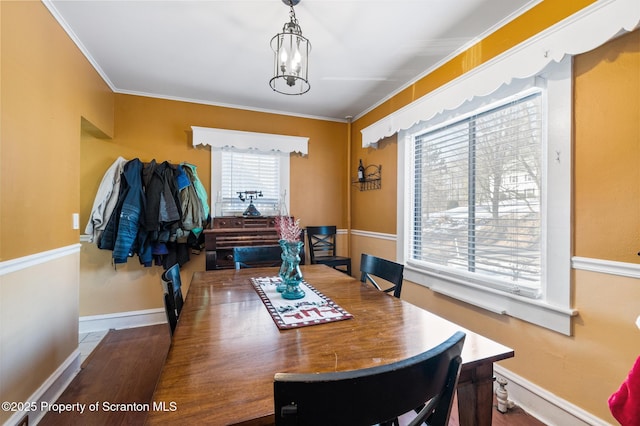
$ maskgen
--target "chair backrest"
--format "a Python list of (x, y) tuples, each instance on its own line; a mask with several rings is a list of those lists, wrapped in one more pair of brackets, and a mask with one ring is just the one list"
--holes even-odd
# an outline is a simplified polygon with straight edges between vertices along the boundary
[[(306, 260), (306, 256), (304, 246), (302, 251), (301, 249), (300, 258), (300, 265), (304, 265)], [(301, 240), (304, 244), (305, 239), (305, 229), (301, 229), (300, 234), (300, 242)], [(306, 244), (303, 245), (307, 246), (306, 245)]]
[[(361, 273), (361, 282), (366, 283), (367, 281), (372, 283), (377, 289), (388, 293), (393, 292), (393, 296), (400, 298), (402, 289), (404, 265), (374, 256), (363, 253), (361, 257), (360, 269)], [(384, 289), (375, 281), (374, 276), (386, 280), (394, 285)]]
[(457, 332), (441, 344), (423, 353), (408, 359), (385, 365), (359, 370), (311, 374), (277, 373), (274, 380), (275, 422), (276, 426), (295, 425), (370, 425), (388, 422), (408, 413), (417, 413), (409, 425), (426, 423), (433, 426), (447, 426), (454, 393), (457, 383), (462, 361), (460, 356), (465, 338), (464, 332)]
[(163, 288), (165, 309), (171, 335), (174, 333), (183, 305), (184, 301), (181, 289), (181, 281), (179, 264), (176, 263), (162, 273), (161, 279)]
[(336, 240), (337, 226), (307, 226), (306, 230), (308, 241), (309, 253), (311, 264), (315, 263), (315, 257), (335, 256), (336, 252)]
[(251, 246), (233, 247), (233, 257), (236, 269), (263, 266), (280, 266), (282, 261), (281, 257), (282, 253), (282, 248), (278, 245), (266, 245), (262, 246)]

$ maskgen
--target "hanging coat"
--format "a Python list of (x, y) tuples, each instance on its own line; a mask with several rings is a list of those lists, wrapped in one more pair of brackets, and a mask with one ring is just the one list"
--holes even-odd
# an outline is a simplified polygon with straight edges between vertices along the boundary
[[(96, 242), (99, 249), (112, 250), (114, 249), (115, 245), (122, 206), (129, 191), (129, 185), (126, 179), (122, 178), (123, 172), (120, 182), (120, 187), (116, 204), (102, 233)], [(124, 167), (126, 168), (126, 163)]]
[(210, 211), (208, 203), (208, 199), (206, 191), (199, 178), (197, 174), (197, 166), (184, 162), (180, 164), (187, 169), (184, 171), (190, 171), (189, 176), (198, 196), (200, 199), (203, 210), (203, 215), (206, 221), (210, 215)]
[(88, 222), (85, 228), (85, 234), (90, 235), (90, 242), (97, 242), (106, 227), (112, 213), (116, 206), (119, 194), (121, 176), (125, 163), (128, 161), (122, 157), (118, 157), (105, 173), (100, 184), (96, 194)]
[[(180, 192), (182, 215), (182, 230), (189, 231), (202, 227), (205, 220), (204, 213), (204, 209), (200, 198), (197, 193), (195, 185), (193, 183), (194, 179), (191, 168), (186, 167), (184, 170), (187, 176), (192, 183), (183, 188)], [(184, 234), (188, 236), (188, 232)]]
[(171, 235), (179, 225), (181, 216), (177, 186), (174, 175), (175, 171), (171, 165), (166, 161), (158, 165), (155, 160), (153, 160), (145, 166), (143, 172), (143, 180), (146, 199), (145, 222), (145, 229), (149, 233), (148, 237), (152, 243), (169, 241)]
[(142, 186), (141, 174), (142, 172), (142, 163), (137, 158), (128, 162), (124, 168), (122, 179), (126, 181), (128, 185), (128, 190), (122, 204), (113, 254), (114, 263), (126, 263), (128, 258), (137, 253), (144, 241), (139, 241), (138, 236), (138, 231), (141, 225), (144, 224), (144, 214), (145, 198)]

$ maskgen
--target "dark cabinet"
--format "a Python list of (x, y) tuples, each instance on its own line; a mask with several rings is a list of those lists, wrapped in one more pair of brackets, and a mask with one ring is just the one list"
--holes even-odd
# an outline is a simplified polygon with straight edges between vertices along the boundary
[(213, 229), (204, 230), (205, 239), (206, 261), (206, 270), (221, 269), (228, 269), (234, 267), (232, 248), (238, 246), (273, 245), (277, 245), (279, 240), (277, 229), (275, 227), (275, 217), (266, 216), (264, 217), (216, 217), (213, 221)]

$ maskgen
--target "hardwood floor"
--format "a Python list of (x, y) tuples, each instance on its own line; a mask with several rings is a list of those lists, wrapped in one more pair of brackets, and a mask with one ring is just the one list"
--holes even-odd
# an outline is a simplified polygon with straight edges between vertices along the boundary
[[(128, 409), (124, 410), (115, 410), (118, 406), (110, 404), (144, 404), (150, 401), (170, 344), (168, 325), (157, 325), (146, 327), (110, 331), (85, 362), (82, 369), (58, 400), (57, 403), (86, 404), (85, 412), (81, 414), (76, 411), (60, 413), (48, 412), (39, 424), (45, 426), (67, 426), (130, 425), (135, 426), (144, 424), (147, 412)], [(493, 426), (543, 426), (545, 425), (516, 407), (503, 414), (494, 409), (493, 416)], [(459, 426), (457, 410), (454, 406), (448, 426)], [(99, 403), (99, 410), (89, 411), (89, 405)]]
[[(150, 401), (170, 344), (169, 330), (166, 324), (146, 327), (109, 331), (85, 362), (82, 369), (59, 398), (58, 403), (76, 403), (87, 404), (85, 412), (81, 414), (77, 411), (60, 413), (48, 412), (39, 424), (44, 426), (73, 425), (142, 425), (146, 419), (147, 411), (115, 410), (108, 404), (146, 403)], [(99, 402), (99, 410), (89, 411), (88, 406)], [(109, 409), (105, 409), (104, 402)]]

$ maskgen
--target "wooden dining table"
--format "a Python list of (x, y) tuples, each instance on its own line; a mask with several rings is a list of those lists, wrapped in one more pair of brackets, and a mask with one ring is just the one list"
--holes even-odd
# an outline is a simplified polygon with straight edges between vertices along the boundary
[(273, 380), (276, 372), (294, 372), (298, 373), (344, 371), (383, 365), (405, 359), (423, 352), (441, 343), (457, 331), (465, 331), (466, 337), (462, 355), (463, 361), (457, 392), (460, 426), (478, 426), (491, 425), (493, 398), (493, 363), (514, 356), (513, 350), (409, 303), (386, 294), (343, 273), (323, 265), (306, 265), (301, 267), (305, 281), (353, 316), (349, 319), (289, 329), (278, 328), (251, 282), (251, 278), (275, 276), (279, 270), (275, 268), (254, 268), (198, 272), (194, 273), (171, 345), (154, 393), (146, 424), (268, 425), (274, 423)]

